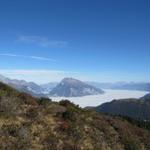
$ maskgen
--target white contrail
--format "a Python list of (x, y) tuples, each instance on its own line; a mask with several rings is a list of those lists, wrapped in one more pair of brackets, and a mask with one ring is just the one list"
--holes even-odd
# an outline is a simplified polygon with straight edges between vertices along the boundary
[(0, 56), (4, 56), (13, 57), (17, 57), (26, 58), (39, 60), (48, 61), (56, 62), (56, 60), (54, 59), (49, 58), (45, 57), (33, 56), (20, 55), (7, 53), (1, 53)]

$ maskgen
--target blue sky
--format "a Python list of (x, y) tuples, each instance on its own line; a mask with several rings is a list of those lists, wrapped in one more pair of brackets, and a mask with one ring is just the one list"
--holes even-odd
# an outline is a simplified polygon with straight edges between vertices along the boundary
[(0, 73), (9, 77), (30, 80), (37, 82), (41, 82), (57, 81), (66, 76), (70, 76), (78, 78), (82, 80), (88, 80), (104, 82), (125, 81), (135, 81), (139, 82), (144, 81), (150, 81), (150, 65), (149, 61), (150, 55), (150, 0), (80, 0), (31, 0), (12, 0), (2, 0), (0, 4)]

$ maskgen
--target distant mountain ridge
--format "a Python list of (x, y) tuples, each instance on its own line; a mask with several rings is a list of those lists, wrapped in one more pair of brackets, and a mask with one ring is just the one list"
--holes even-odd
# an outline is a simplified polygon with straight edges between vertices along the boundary
[(133, 82), (117, 82), (113, 83), (105, 82), (107, 83), (103, 82), (105, 83), (95, 82), (85, 82), (87, 83), (94, 86), (98, 88), (107, 89), (115, 89), (122, 90), (120, 89), (125, 90), (135, 90), (146, 91), (150, 91), (150, 84), (149, 82), (145, 83), (143, 82), (139, 83)]
[(49, 95), (52, 96), (68, 97), (77, 97), (81, 96), (92, 95), (103, 94), (104, 92), (104, 91), (98, 88), (96, 88), (81, 81), (76, 79), (70, 78), (64, 78), (50, 93)]
[(92, 95), (101, 94), (105, 92), (100, 89), (87, 84), (76, 79), (71, 78), (67, 78), (63, 79), (61, 83), (60, 84), (56, 82), (49, 82), (51, 83), (43, 84), (39, 85), (33, 82), (28, 82), (24, 80), (11, 79), (3, 76), (4, 75), (0, 75), (0, 81), (22, 92), (24, 92), (32, 95), (36, 97), (40, 97), (57, 96), (73, 97), (80, 96)]
[(1, 75), (0, 76), (0, 81), (6, 84), (7, 84), (12, 87), (22, 92), (25, 92), (32, 95), (38, 97), (45, 96), (47, 96), (43, 94), (43, 90), (42, 87), (33, 82), (27, 82), (24, 80), (10, 79)]
[[(105, 92), (104, 91), (100, 89), (110, 89), (135, 90), (150, 91), (150, 83), (139, 83), (129, 82), (131, 83), (125, 82), (108, 83), (90, 82), (82, 82), (82, 84), (77, 80), (75, 81), (78, 81), (78, 84), (76, 84), (77, 82), (67, 83), (66, 82), (67, 86), (62, 85), (57, 82), (52, 82), (44, 84), (39, 85), (33, 82), (28, 82), (24, 80), (11, 79), (0, 75), (0, 81), (7, 84), (20, 91), (25, 92), (37, 97), (59, 96), (70, 97), (71, 97), (91, 95), (101, 94)], [(57, 93), (56, 90), (56, 85), (57, 87)], [(70, 78), (66, 78), (64, 79), (68, 79)], [(68, 86), (69, 84), (70, 86), (70, 87)]]
[(97, 111), (98, 112), (108, 113), (114, 115), (120, 115), (130, 117), (135, 119), (146, 120), (150, 120), (150, 94), (148, 94), (143, 97), (139, 99), (128, 99), (114, 100), (110, 102), (105, 103), (99, 106), (91, 108), (89, 109), (93, 109)]

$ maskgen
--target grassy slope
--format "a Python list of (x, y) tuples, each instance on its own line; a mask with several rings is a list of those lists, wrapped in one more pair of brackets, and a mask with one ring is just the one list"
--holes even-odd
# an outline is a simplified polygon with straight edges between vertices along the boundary
[(134, 125), (133, 125), (124, 119), (116, 117), (112, 117), (105, 115), (99, 114), (95, 112), (82, 109), (76, 106), (68, 101), (61, 101), (60, 103), (52, 102), (48, 100), (44, 99), (36, 99), (24, 93), (20, 93), (17, 91), (1, 83), (0, 84), (0, 149), (3, 150), (19, 150), (17, 149), (26, 150), (125, 150), (150, 150), (150, 132)]

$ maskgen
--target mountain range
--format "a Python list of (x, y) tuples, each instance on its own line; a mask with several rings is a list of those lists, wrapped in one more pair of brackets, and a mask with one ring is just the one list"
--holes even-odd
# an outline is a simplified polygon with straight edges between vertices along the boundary
[[(0, 81), (9, 85), (20, 91), (28, 93), (33, 95), (34, 96), (39, 97), (58, 96), (70, 97), (74, 96), (75, 97), (80, 96), (93, 95), (100, 94), (104, 93), (104, 91), (100, 89), (112, 89), (133, 90), (150, 91), (150, 83), (144, 83), (124, 82), (108, 83), (90, 82), (83, 82), (76, 79), (70, 78), (66, 78), (59, 83), (60, 82), (52, 82), (40, 85), (33, 82), (28, 82), (24, 80), (11, 79), (0, 75)], [(63, 82), (65, 83), (63, 86)]]
[(16, 89), (22, 92), (25, 92), (34, 96), (39, 97), (57, 96), (72, 97), (82, 96), (91, 95), (101, 94), (105, 92), (100, 89), (95, 87), (87, 84), (83, 82), (76, 79), (70, 78), (64, 78), (60, 83), (54, 82), (49, 83), (45, 84), (39, 85), (33, 82), (27, 82), (23, 80), (11, 79), (5, 77), (1, 75), (0, 76), (0, 81), (7, 84)]
[(133, 82), (116, 82), (112, 83), (106, 82), (107, 83), (103, 82), (105, 83), (100, 82), (102, 83), (98, 82), (85, 82), (87, 83), (94, 86), (98, 88), (107, 89), (111, 89), (126, 90), (133, 90), (146, 91), (150, 91), (150, 84), (148, 81), (147, 83), (143, 82), (139, 83)]
[(3, 150), (69, 150), (150, 150), (150, 131), (146, 129), (144, 125), (139, 126), (138, 124), (129, 122), (124, 118), (106, 115), (92, 111), (88, 110), (82, 109), (68, 101), (53, 102), (49, 99), (45, 98), (36, 98), (29, 95), (25, 93), (22, 93), (0, 82), (0, 149)]
[(0, 76), (0, 81), (11, 86), (12, 87), (22, 92), (25, 92), (34, 96), (38, 97), (47, 96), (45, 95), (44, 94), (44, 89), (40, 86), (33, 82), (27, 82), (24, 80), (10, 79), (5, 77), (1, 75)]

